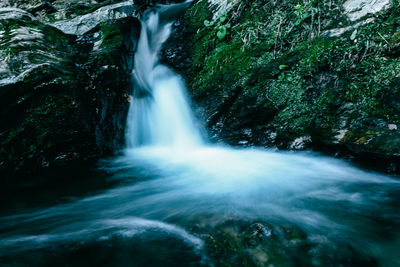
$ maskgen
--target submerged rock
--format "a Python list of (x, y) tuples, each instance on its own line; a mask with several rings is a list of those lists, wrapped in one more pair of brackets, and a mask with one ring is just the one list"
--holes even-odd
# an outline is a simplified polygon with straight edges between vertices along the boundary
[(205, 240), (205, 245), (206, 251), (212, 263), (216, 266), (324, 266), (363, 266), (367, 265), (376, 266), (376, 260), (367, 255), (364, 255), (348, 245), (337, 246), (337, 240), (330, 240), (324, 236), (324, 240), (319, 240), (317, 237), (311, 238), (301, 229), (295, 225), (287, 224), (281, 225), (258, 221), (249, 221), (232, 218), (226, 218), (226, 220), (215, 224), (215, 222), (208, 226), (203, 222), (198, 225), (193, 230)]

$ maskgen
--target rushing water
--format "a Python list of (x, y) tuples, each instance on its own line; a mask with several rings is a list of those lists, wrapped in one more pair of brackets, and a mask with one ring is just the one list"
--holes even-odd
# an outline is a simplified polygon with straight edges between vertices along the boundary
[(95, 191), (92, 195), (41, 208), (33, 207), (0, 218), (0, 265), (15, 266), (205, 266), (226, 262), (238, 266), (313, 266), (400, 266), (400, 184), (398, 180), (381, 174), (360, 170), (342, 161), (310, 153), (286, 153), (257, 149), (238, 149), (206, 145), (195, 126), (185, 94), (183, 81), (167, 67), (158, 64), (158, 54), (162, 44), (168, 37), (171, 28), (166, 19), (184, 5), (160, 7), (158, 12), (149, 12), (145, 15), (135, 63), (135, 90), (130, 109), (126, 134), (128, 147), (120, 157), (101, 161), (99, 173), (106, 174), (114, 184), (111, 188)]
[(133, 73), (135, 83), (134, 96), (129, 110), (127, 122), (127, 131), (126, 136), (128, 148), (132, 148), (145, 145), (179, 147), (183, 148), (190, 147), (201, 144), (201, 138), (193, 122), (191, 111), (185, 94), (184, 83), (179, 76), (166, 66), (159, 64), (158, 60), (160, 51), (162, 44), (166, 41), (170, 34), (172, 24), (163, 19), (166, 15), (172, 13), (177, 9), (181, 9), (186, 3), (168, 6), (162, 6), (159, 12), (148, 12), (144, 14), (145, 19), (142, 23), (142, 28), (137, 50), (135, 56), (135, 65)]

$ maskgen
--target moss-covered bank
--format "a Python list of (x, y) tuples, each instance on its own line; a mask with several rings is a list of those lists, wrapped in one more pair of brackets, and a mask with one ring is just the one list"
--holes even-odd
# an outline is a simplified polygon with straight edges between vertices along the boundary
[(363, 155), (372, 161), (380, 160), (385, 169), (398, 172), (400, 145), (400, 103), (400, 10), (398, 1), (390, 1), (381, 11), (374, 14), (368, 14), (355, 21), (342, 1), (296, 0), (274, 1), (226, 1), (232, 6), (225, 11), (202, 0), (191, 7), (183, 20), (189, 40), (185, 46), (191, 60), (189, 67), (182, 70), (197, 104), (205, 108), (204, 116), (215, 137), (233, 144), (252, 144), (278, 147), (284, 149), (301, 149), (309, 147), (332, 147), (335, 152), (342, 148), (354, 155)]

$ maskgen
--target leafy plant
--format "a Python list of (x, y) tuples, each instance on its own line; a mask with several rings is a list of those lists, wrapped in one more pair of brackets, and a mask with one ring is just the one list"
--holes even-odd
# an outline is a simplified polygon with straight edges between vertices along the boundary
[(214, 29), (219, 40), (220, 40), (224, 39), (227, 33), (227, 31), (231, 26), (231, 24), (229, 23), (223, 23), (226, 21), (227, 17), (227, 13), (224, 13), (215, 21), (204, 20), (204, 25), (208, 28), (210, 28), (214, 26)]
[(227, 30), (225, 26), (220, 26), (217, 33), (217, 37), (221, 40), (226, 36)]
[(295, 7), (295, 9), (294, 13), (296, 14), (297, 18), (296, 22), (295, 23), (296, 27), (298, 25), (304, 20), (311, 16), (312, 14), (308, 8), (309, 8), (309, 4), (312, 2), (310, 2), (304, 6), (303, 6), (299, 4), (298, 3)]
[(288, 65), (280, 65), (279, 68), (280, 70), (284, 70), (284, 69), (288, 68)]

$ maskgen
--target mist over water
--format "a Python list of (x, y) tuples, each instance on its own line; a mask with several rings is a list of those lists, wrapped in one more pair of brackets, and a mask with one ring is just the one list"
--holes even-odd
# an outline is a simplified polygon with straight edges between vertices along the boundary
[[(91, 196), (57, 205), (0, 218), (0, 263), (8, 264), (18, 262), (41, 266), (51, 263), (70, 264), (85, 262), (89, 265), (130, 266), (132, 262), (137, 266), (197, 266), (210, 264), (204, 244), (204, 236), (191, 229), (196, 225), (200, 232), (213, 233), (215, 226), (228, 220), (240, 221), (265, 222), (271, 225), (294, 225), (306, 233), (308, 240), (314, 244), (325, 244), (328, 248), (327, 254), (351, 255), (356, 252), (376, 259), (376, 266), (400, 266), (400, 236), (398, 231), (400, 224), (400, 184), (398, 180), (378, 173), (364, 171), (339, 160), (304, 152), (275, 152), (263, 149), (244, 149), (207, 145), (196, 128), (182, 79), (167, 67), (159, 64), (158, 60), (160, 48), (170, 34), (171, 24), (167, 21), (172, 14), (183, 8), (184, 4), (158, 7), (158, 12), (147, 12), (142, 22), (142, 29), (135, 60), (134, 80), (135, 85), (128, 117), (126, 138), (127, 147), (120, 157), (100, 161), (100, 169), (108, 174), (110, 180), (116, 181), (119, 185)], [(306, 257), (317, 257), (311, 252)]]

